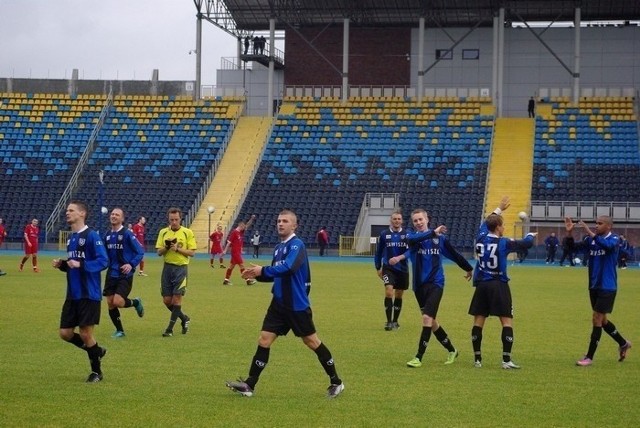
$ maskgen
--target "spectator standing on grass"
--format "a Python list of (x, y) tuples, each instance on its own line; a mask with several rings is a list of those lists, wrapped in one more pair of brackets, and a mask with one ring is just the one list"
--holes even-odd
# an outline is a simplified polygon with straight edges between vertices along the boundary
[(253, 248), (253, 258), (254, 258), (258, 259), (259, 257), (260, 252), (261, 236), (259, 232), (260, 231), (255, 231), (254, 234), (251, 239), (251, 243)]
[(143, 251), (143, 257), (139, 264), (140, 268), (138, 274), (140, 276), (148, 276), (144, 271), (145, 262), (144, 261), (145, 242), (146, 226), (146, 219), (144, 216), (140, 216), (137, 223), (133, 227), (132, 225), (132, 230), (136, 238), (140, 244)]
[(554, 232), (553, 232), (545, 239), (546, 259), (546, 264), (553, 264), (555, 261), (555, 256), (559, 245), (559, 241)]
[(432, 333), (441, 344), (449, 353), (445, 365), (454, 363), (459, 354), (458, 350), (454, 347), (446, 332), (436, 319), (437, 314), (444, 290), (445, 281), (442, 257), (446, 257), (453, 261), (466, 272), (466, 279), (470, 280), (473, 268), (462, 255), (457, 252), (445, 235), (447, 229), (443, 224), (432, 230), (428, 230), (429, 218), (427, 213), (423, 208), (413, 210), (411, 215), (414, 231), (407, 234), (408, 252), (391, 260), (392, 264), (408, 255), (411, 262), (411, 270), (414, 293), (422, 314), (422, 328), (415, 357), (407, 363), (408, 367), (417, 368), (422, 366), (422, 358), (426, 351)]
[[(583, 220), (577, 224), (582, 227), (589, 237), (583, 244), (589, 250), (588, 278), (589, 294), (592, 310), (592, 330), (588, 349), (584, 357), (575, 363), (579, 366), (589, 366), (593, 363), (593, 359), (599, 343), (603, 330), (618, 344), (619, 362), (624, 361), (628, 351), (632, 345), (630, 341), (626, 340), (608, 318), (608, 314), (612, 313), (617, 292), (617, 266), (620, 238), (612, 232), (613, 224), (612, 219), (608, 216), (597, 216), (595, 230), (591, 230)], [(569, 233), (574, 227), (574, 223), (568, 216), (565, 220), (565, 227)]]
[(25, 254), (19, 265), (19, 271), (22, 272), (26, 262), (31, 256), (32, 260), (33, 272), (38, 274), (39, 270), (37, 263), (37, 258), (39, 242), (39, 234), (40, 230), (38, 226), (38, 219), (33, 218), (30, 224), (25, 226), (23, 235), (24, 241), (24, 252)]
[(272, 300), (265, 316), (258, 341), (258, 345), (249, 370), (249, 375), (246, 380), (227, 381), (226, 385), (233, 391), (248, 397), (252, 396), (260, 376), (269, 361), (270, 348), (278, 336), (284, 336), (290, 331), (302, 339), (303, 343), (315, 353), (330, 381), (327, 391), (328, 398), (334, 398), (344, 390), (344, 384), (338, 375), (331, 352), (318, 336), (313, 320), (309, 297), (311, 285), (311, 274), (305, 244), (295, 234), (297, 226), (297, 216), (293, 211), (283, 210), (278, 214), (277, 229), (280, 243), (276, 245), (271, 266), (260, 266), (254, 265), (243, 272), (243, 279), (256, 279), (260, 281), (273, 282), (272, 291)]
[(624, 236), (625, 235), (620, 235), (620, 240), (618, 262), (618, 267), (624, 270), (627, 268), (627, 260), (631, 254), (631, 247), (629, 243)]
[(110, 318), (116, 329), (111, 337), (118, 338), (124, 337), (125, 333), (121, 319), (119, 308), (134, 308), (139, 317), (143, 317), (144, 309), (141, 297), (130, 299), (128, 297), (132, 290), (134, 274), (144, 255), (142, 247), (131, 230), (124, 227), (124, 211), (120, 208), (115, 208), (111, 211), (110, 218), (111, 230), (105, 233), (104, 241), (109, 259), (109, 268), (107, 272), (103, 294), (107, 300)]
[(2, 248), (2, 246), (7, 236), (7, 231), (5, 226), (4, 221), (1, 217), (0, 220), (0, 248)]
[(575, 266), (574, 257), (575, 259), (575, 240), (571, 232), (567, 232), (566, 236), (562, 239), (562, 247), (563, 253), (559, 262), (559, 266), (563, 266), (566, 259), (568, 259), (571, 266)]
[(408, 289), (409, 283), (408, 263), (405, 258), (392, 265), (389, 261), (394, 257), (399, 256), (405, 253), (408, 249), (408, 245), (406, 239), (407, 231), (402, 227), (403, 223), (403, 219), (401, 211), (397, 210), (392, 213), (390, 219), (390, 228), (382, 230), (378, 238), (374, 260), (374, 265), (379, 278), (382, 279), (385, 289), (384, 306), (386, 318), (384, 329), (388, 331), (399, 329), (399, 318), (402, 307), (404, 291)]
[(321, 256), (328, 255), (328, 250), (327, 250), (329, 243), (329, 235), (327, 231), (325, 226), (322, 226), (316, 235), (316, 239), (319, 247), (319, 255)]
[(512, 298), (507, 274), (508, 254), (532, 247), (536, 233), (528, 233), (523, 240), (515, 240), (503, 237), (505, 226), (501, 215), (510, 205), (510, 200), (506, 196), (501, 199), (499, 207), (486, 217), (479, 230), (475, 246), (477, 261), (474, 271), (473, 282), (475, 289), (468, 313), (474, 317), (471, 337), (474, 354), (474, 365), (478, 368), (482, 367), (481, 345), (483, 336), (483, 328), (487, 317), (491, 315), (498, 316), (502, 326), (502, 369), (517, 369), (521, 368), (511, 358), (512, 347), (514, 342), (513, 325), (513, 313)]
[(157, 254), (163, 257), (164, 261), (161, 279), (161, 292), (164, 304), (171, 313), (169, 324), (162, 335), (164, 337), (172, 337), (174, 326), (178, 318), (181, 320), (182, 334), (187, 334), (190, 326), (190, 317), (182, 312), (182, 306), (183, 298), (186, 293), (189, 261), (195, 254), (197, 246), (194, 234), (192, 230), (181, 225), (182, 217), (182, 212), (179, 208), (173, 207), (168, 210), (168, 218), (169, 226), (160, 230), (156, 243)]
[[(229, 268), (227, 268), (223, 282), (223, 285), (232, 285), (230, 278), (233, 271), (236, 265), (239, 266), (241, 275), (245, 269), (243, 257), (242, 255), (244, 242), (244, 233), (246, 229), (250, 228), (255, 220), (256, 216), (253, 214), (247, 222), (242, 221), (238, 223), (237, 227), (228, 235), (226, 245), (223, 251), (223, 255), (226, 254), (229, 249), (231, 249), (231, 259)], [(256, 281), (253, 279), (246, 279), (246, 285), (253, 285)]]
[[(72, 232), (67, 245), (67, 260), (57, 259), (52, 260), (52, 266), (66, 273), (67, 281), (67, 287), (66, 298), (62, 308), (61, 314), (59, 335), (64, 340), (87, 352), (91, 368), (91, 372), (85, 382), (91, 383), (100, 382), (103, 378), (101, 367), (101, 360), (106, 354), (107, 350), (99, 346), (94, 336), (94, 327), (100, 322), (102, 293), (101, 286), (101, 271), (108, 267), (109, 261), (105, 247), (98, 233), (85, 224), (88, 213), (87, 205), (83, 202), (73, 201), (66, 208), (66, 220)], [(75, 332), (77, 326), (79, 331)]]

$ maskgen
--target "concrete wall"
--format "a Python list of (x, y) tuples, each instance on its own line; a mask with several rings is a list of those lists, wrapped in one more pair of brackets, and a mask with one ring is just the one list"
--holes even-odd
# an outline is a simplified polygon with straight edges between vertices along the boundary
[[(505, 32), (504, 82), (503, 99), (505, 116), (527, 116), (527, 100), (541, 88), (563, 88), (570, 89), (574, 86), (572, 77), (567, 71), (527, 28), (507, 28)], [(640, 26), (623, 27), (593, 27), (581, 28), (581, 49), (580, 88), (640, 87)], [(492, 87), (493, 28), (477, 28), (453, 50), (453, 59), (441, 61), (425, 75), (425, 87)], [(549, 28), (540, 36), (570, 69), (574, 70), (574, 28)], [(425, 69), (434, 62), (436, 49), (447, 49), (454, 43), (447, 34), (457, 41), (469, 30), (465, 28), (447, 28), (446, 33), (441, 29), (425, 29)], [(411, 85), (417, 88), (417, 70), (418, 28), (411, 30), (412, 48)], [(479, 60), (462, 60), (462, 49), (479, 49)], [(539, 35), (543, 29), (534, 29)]]
[[(217, 70), (217, 83), (216, 87), (221, 90), (226, 87), (233, 88), (244, 87), (247, 98), (247, 103), (246, 114), (250, 116), (266, 115), (268, 107), (268, 69), (257, 63), (253, 63), (251, 69), (243, 70)], [(276, 100), (282, 99), (284, 91), (284, 75), (282, 70), (275, 70), (274, 74), (273, 93)]]
[(112, 86), (115, 95), (165, 95), (169, 96), (192, 95), (194, 90), (187, 91), (189, 83), (193, 89), (193, 81), (135, 81), (131, 80), (123, 81), (88, 80), (52, 79), (30, 79), (0, 78), (0, 92), (31, 93), (45, 93), (70, 94), (75, 90), (77, 94), (107, 94)]

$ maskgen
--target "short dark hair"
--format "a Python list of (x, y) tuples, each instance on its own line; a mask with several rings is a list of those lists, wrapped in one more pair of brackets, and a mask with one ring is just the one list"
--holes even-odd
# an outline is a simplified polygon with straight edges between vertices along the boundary
[(84, 212), (85, 214), (85, 219), (86, 221), (89, 217), (89, 211), (88, 206), (84, 201), (78, 200), (73, 200), (68, 204), (70, 205), (72, 204), (78, 206), (79, 210)]
[(182, 218), (182, 212), (180, 208), (176, 207), (172, 207), (168, 209), (168, 214), (179, 214), (180, 218)]

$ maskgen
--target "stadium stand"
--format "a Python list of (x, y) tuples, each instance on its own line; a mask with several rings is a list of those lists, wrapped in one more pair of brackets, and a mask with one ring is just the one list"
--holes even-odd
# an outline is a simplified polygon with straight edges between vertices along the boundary
[(124, 207), (129, 214), (129, 221), (140, 215), (147, 217), (148, 229), (151, 234), (166, 224), (166, 210), (171, 206), (178, 206), (185, 214), (191, 206), (214, 162), (222, 156), (223, 143), (229, 138), (236, 112), (233, 103), (221, 98), (194, 102), (191, 97), (145, 96), (116, 96), (113, 109), (99, 135), (97, 148), (89, 160), (84, 176), (96, 178), (83, 181), (76, 196), (99, 208), (100, 191), (97, 177), (100, 170), (105, 172), (103, 201), (105, 206), (111, 207), (115, 204)]
[(633, 97), (617, 98), (611, 97), (589, 98), (582, 97), (577, 106), (573, 105), (565, 98), (553, 98), (549, 100), (552, 107), (550, 117), (537, 117), (532, 192), (532, 199), (543, 201), (575, 200), (580, 201), (604, 201), (623, 202), (640, 200), (640, 188), (636, 180), (640, 175), (640, 161), (638, 127), (633, 107)]
[[(150, 232), (164, 225), (166, 209), (172, 204), (188, 211), (213, 164), (222, 155), (221, 150), (239, 111), (237, 105), (242, 100), (218, 98), (195, 102), (190, 98), (159, 96), (116, 96), (113, 107), (98, 137), (98, 144), (82, 174), (81, 184), (73, 197), (87, 201), (99, 213), (99, 170), (105, 172), (103, 202), (106, 207), (122, 206), (132, 215), (146, 215)], [(73, 98), (66, 95), (38, 94), (3, 94), (0, 112), (0, 152), (3, 160), (0, 173), (9, 178), (0, 190), (3, 203), (3, 215), (12, 233), (9, 239), (20, 239), (23, 225), (32, 217), (46, 220), (63, 192), (88, 141), (106, 98), (99, 95), (79, 95)]]
[[(456, 246), (470, 248), (481, 213), (494, 117), (480, 114), (481, 99), (428, 98), (419, 103), (410, 99), (382, 97), (351, 98), (345, 105), (335, 98), (290, 97), (286, 99), (278, 116), (260, 166), (241, 212), (241, 219), (252, 213), (270, 217), (285, 207), (293, 208), (300, 217), (299, 234), (308, 242), (315, 242), (315, 232), (325, 225), (331, 236), (331, 244), (336, 245), (339, 235), (352, 235), (365, 192), (400, 193), (402, 207), (408, 220), (411, 209), (424, 206), (431, 214), (434, 223), (446, 223)], [(261, 230), (268, 245), (278, 241), (274, 230)]]
[(74, 99), (62, 94), (1, 93), (0, 98), (0, 157), (2, 161), (0, 173), (3, 177), (3, 184), (0, 188), (0, 199), (3, 205), (3, 215), (9, 230), (9, 239), (21, 239), (24, 226), (33, 216), (43, 222), (48, 218), (54, 205), (65, 188), (69, 179), (97, 121), (105, 98), (97, 96), (79, 96)]

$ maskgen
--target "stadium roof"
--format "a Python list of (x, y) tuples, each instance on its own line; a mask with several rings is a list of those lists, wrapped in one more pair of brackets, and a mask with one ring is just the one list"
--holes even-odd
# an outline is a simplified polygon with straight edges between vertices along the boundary
[[(640, 1), (634, 0), (380, 0), (218, 0), (225, 7), (214, 7), (218, 11), (225, 9), (234, 22), (237, 30), (251, 31), (268, 30), (270, 17), (276, 16), (276, 29), (283, 29), (289, 26), (299, 27), (341, 25), (344, 18), (349, 17), (352, 25), (371, 26), (416, 26), (419, 16), (425, 16), (428, 24), (446, 27), (471, 27), (482, 21), (485, 26), (492, 26), (492, 17), (502, 5), (505, 9), (505, 18), (514, 21), (573, 21), (576, 6), (581, 8), (581, 20), (587, 21), (640, 20)], [(209, 16), (219, 22), (219, 17)]]

